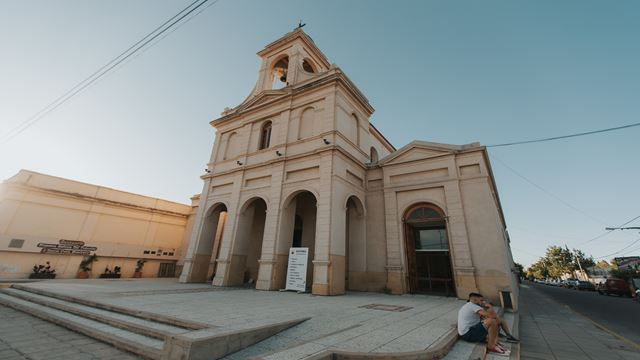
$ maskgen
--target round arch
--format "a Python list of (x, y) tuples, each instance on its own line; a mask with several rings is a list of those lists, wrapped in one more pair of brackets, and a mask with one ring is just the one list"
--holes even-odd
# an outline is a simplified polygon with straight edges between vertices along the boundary
[(238, 214), (240, 214), (244, 213), (247, 209), (254, 201), (259, 199), (263, 201), (268, 209), (269, 209), (269, 201), (267, 197), (261, 194), (252, 194), (247, 196), (246, 196), (239, 202), (242, 204), (238, 209)]
[(316, 204), (319, 200), (319, 196), (318, 192), (314, 189), (312, 189), (304, 187), (300, 187), (290, 191), (289, 192), (283, 199), (281, 205), (282, 208), (285, 208), (289, 206), (294, 198), (301, 193), (306, 192), (308, 192), (312, 194), (316, 201)]
[(306, 72), (311, 74), (316, 73), (318, 72), (318, 68), (314, 61), (308, 57), (304, 57), (302, 63), (302, 69)]
[(228, 203), (224, 201), (217, 201), (213, 203), (206, 207), (205, 214), (205, 216), (209, 216), (212, 212), (217, 210), (217, 207), (222, 206), (224, 206), (226, 212), (227, 210), (228, 212), (229, 207)]
[(354, 193), (350, 193), (345, 197), (344, 204), (344, 208), (347, 209), (348, 207), (348, 203), (351, 198), (355, 199), (358, 201), (354, 201), (359, 216), (366, 216), (366, 209), (364, 205), (364, 201), (362, 200), (360, 196)]
[(418, 208), (423, 207), (431, 208), (440, 214), (442, 218), (448, 221), (448, 217), (446, 211), (444, 211), (444, 207), (439, 202), (431, 200), (429, 201), (420, 200), (411, 203), (405, 207), (401, 214), (403, 223), (405, 220), (412, 211)]
[(316, 191), (305, 187), (301, 187), (289, 191), (287, 196), (283, 197), (282, 205), (279, 217), (279, 228), (275, 246), (276, 262), (273, 276), (275, 288), (280, 289), (284, 288), (285, 284), (289, 251), (291, 247), (302, 247), (308, 249), (308, 259), (306, 273), (306, 287), (310, 288), (313, 282), (313, 260), (315, 259), (317, 207), (319, 197)]
[(456, 296), (456, 292), (451, 255), (451, 244), (446, 213), (441, 206), (432, 202), (418, 201), (405, 208), (402, 217), (406, 266), (407, 275), (406, 280), (407, 287), (411, 293), (423, 293), (450, 296)]
[(259, 195), (253, 194), (246, 199), (239, 208), (234, 229), (235, 233), (233, 238), (229, 260), (230, 260), (228, 274), (228, 285), (234, 286), (238, 285), (247, 284), (254, 287), (258, 278), (264, 233), (268, 203), (266, 199)]
[(366, 274), (367, 268), (367, 245), (365, 209), (363, 200), (357, 195), (351, 192), (346, 198), (344, 204), (345, 213), (344, 248), (344, 290), (367, 291), (368, 287)]

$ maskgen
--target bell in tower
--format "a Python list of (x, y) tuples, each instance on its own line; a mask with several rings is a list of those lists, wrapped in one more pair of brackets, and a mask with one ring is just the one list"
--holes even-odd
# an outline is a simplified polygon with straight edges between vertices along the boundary
[(287, 83), (287, 76), (289, 64), (289, 60), (288, 56), (286, 56), (281, 59), (277, 61), (273, 68), (274, 81), (278, 80), (286, 85)]

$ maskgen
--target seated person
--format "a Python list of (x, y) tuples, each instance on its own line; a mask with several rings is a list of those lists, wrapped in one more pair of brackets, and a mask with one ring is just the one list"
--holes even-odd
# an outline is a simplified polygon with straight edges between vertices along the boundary
[(508, 326), (504, 320), (500, 319), (492, 308), (490, 304), (484, 303), (482, 294), (476, 293), (470, 293), (468, 302), (459, 310), (458, 319), (458, 333), (463, 340), (471, 342), (487, 342), (487, 352), (493, 354), (504, 356), (509, 356), (511, 352), (498, 344), (498, 340), (500, 328), (504, 330), (507, 335), (507, 341), (514, 342), (519, 341), (509, 333)]

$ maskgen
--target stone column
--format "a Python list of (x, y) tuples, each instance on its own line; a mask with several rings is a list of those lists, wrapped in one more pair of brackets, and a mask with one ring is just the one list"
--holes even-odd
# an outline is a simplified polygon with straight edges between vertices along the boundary
[(319, 198), (317, 204), (315, 243), (315, 251), (313, 263), (314, 267), (312, 293), (316, 295), (332, 295), (330, 283), (331, 283), (332, 265), (330, 257), (331, 227), (332, 192), (333, 156), (332, 151), (327, 151), (322, 153), (320, 161), (320, 171)]
[(213, 280), (213, 285), (218, 286), (241, 285), (239, 284), (230, 284), (229, 268), (235, 236), (237, 231), (237, 226), (239, 215), (239, 208), (242, 204), (239, 204), (243, 179), (243, 172), (238, 172), (234, 178), (234, 183), (230, 200), (225, 230), (222, 237), (220, 246), (219, 257), (217, 260), (217, 267), (216, 274)]
[(259, 262), (259, 272), (258, 279), (256, 283), (256, 289), (263, 290), (275, 290), (277, 285), (274, 280), (276, 263), (278, 254), (276, 250), (281, 209), (281, 202), (283, 178), (284, 174), (284, 161), (275, 164), (271, 166), (271, 184), (269, 198), (270, 199), (265, 220), (265, 224), (262, 247), (262, 253)]
[(447, 206), (447, 213), (448, 219), (447, 226), (450, 237), (452, 266), (455, 274), (456, 290), (458, 297), (462, 299), (466, 297), (469, 292), (478, 292), (475, 276), (475, 270), (472, 260), (463, 206), (458, 181), (445, 183), (445, 195)]
[(396, 195), (394, 189), (384, 189), (384, 204), (386, 237), (387, 251), (387, 264), (385, 268), (387, 272), (387, 289), (393, 294), (402, 294), (407, 292), (405, 277), (406, 273), (403, 269), (403, 257), (402, 248), (403, 235), (401, 230), (403, 225), (397, 210)]

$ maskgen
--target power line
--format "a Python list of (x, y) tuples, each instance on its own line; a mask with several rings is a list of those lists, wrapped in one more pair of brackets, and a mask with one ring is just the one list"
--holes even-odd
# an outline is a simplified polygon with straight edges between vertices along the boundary
[[(607, 230), (607, 231), (591, 239), (577, 245), (581, 245), (586, 244), (606, 236), (612, 233), (615, 230)], [(616, 227), (622, 227), (640, 218), (640, 215), (639, 215), (624, 223)]]
[(623, 251), (634, 245), (639, 242), (640, 242), (640, 238), (638, 238), (630, 244), (619, 250), (613, 253), (606, 255), (594, 258), (595, 259), (600, 259), (605, 258), (618, 254)]
[(508, 165), (497, 157), (491, 153), (490, 157), (496, 160), (507, 169), (531, 185), (535, 187), (558, 201), (564, 205), (581, 214), (606, 226), (607, 224), (601, 220), (595, 217), (569, 203), (556, 195), (547, 190), (526, 177)]
[[(182, 10), (159, 26), (151, 32), (83, 80), (59, 97), (39, 111), (2, 136), (0, 139), (4, 144), (9, 141), (24, 131), (82, 91), (104, 76), (117, 66), (138, 52), (161, 35), (173, 27), (196, 10), (210, 0), (195, 0)], [(197, 13), (191, 18), (186, 20), (185, 23), (219, 1), (215, 0)], [(159, 40), (165, 39), (166, 35)]]
[(568, 138), (577, 137), (618, 130), (634, 127), (636, 126), (640, 126), (640, 122), (638, 123), (630, 124), (622, 126), (604, 129), (592, 131), (573, 134), (553, 137), (543, 138), (539, 139), (522, 141), (506, 143), (490, 145), (485, 146), (488, 148), (491, 147), (500, 147), (518, 145), (532, 143), (551, 141)]

